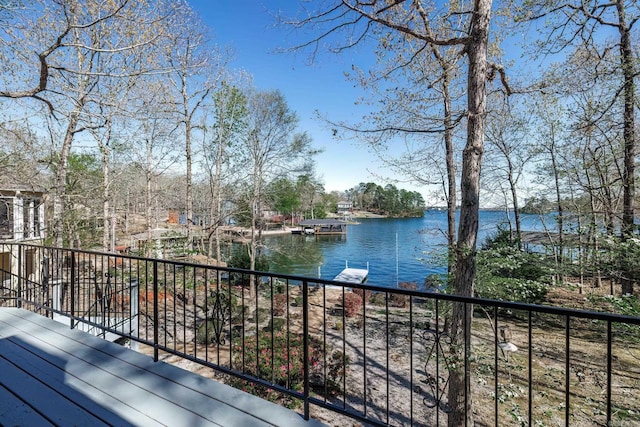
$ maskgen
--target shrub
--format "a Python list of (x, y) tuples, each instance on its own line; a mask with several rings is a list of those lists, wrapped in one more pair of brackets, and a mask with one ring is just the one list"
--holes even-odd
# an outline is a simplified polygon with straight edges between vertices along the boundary
[(368, 303), (372, 295), (372, 291), (367, 289), (357, 288), (353, 288), (353, 293), (358, 295), (363, 299), (365, 303)]
[[(303, 347), (303, 338), (301, 334), (291, 333), (285, 333), (281, 331), (274, 334), (261, 334), (258, 341), (255, 336), (245, 338), (243, 350), (241, 336), (235, 339), (232, 347), (233, 353), (232, 357), (233, 365), (237, 371), (242, 369), (244, 373), (283, 387), (299, 392), (303, 392), (304, 380)], [(342, 380), (349, 362), (349, 358), (338, 351), (332, 352), (325, 362), (322, 340), (309, 335), (309, 377), (324, 380), (314, 382), (317, 390), (325, 390), (325, 384), (327, 393), (334, 394), (339, 391), (342, 384)], [(299, 401), (290, 396), (275, 391), (271, 388), (245, 380), (237, 378), (230, 379), (231, 385), (267, 400), (281, 404), (290, 408), (296, 407)], [(327, 347), (327, 353), (332, 351)]]
[(477, 259), (478, 271), (477, 277), (476, 294), (481, 297), (510, 301), (533, 303), (540, 303), (544, 301), (548, 290), (548, 282), (552, 271), (547, 265), (545, 258), (540, 254), (523, 251), (518, 248), (517, 243), (513, 243), (508, 240), (504, 232), (499, 231), (495, 238), (485, 243), (484, 249), (479, 251)]
[(385, 306), (386, 304), (386, 293), (384, 292), (374, 292), (370, 300), (370, 304), (377, 306)]
[[(207, 345), (212, 344), (216, 344), (219, 340), (221, 344), (225, 344), (225, 337), (229, 328), (225, 326), (224, 322), (220, 319), (210, 319), (204, 322), (203, 322), (197, 327), (196, 336), (196, 343)], [(216, 328), (221, 328), (219, 337), (216, 334)]]
[[(235, 250), (228, 262), (228, 266), (231, 268), (245, 269), (246, 270), (250, 269), (250, 257), (247, 249), (247, 245), (243, 245), (239, 249)], [(240, 273), (231, 273), (230, 276), (231, 282), (235, 284), (245, 286), (249, 284), (250, 280), (250, 274)], [(259, 255), (255, 261), (255, 271), (269, 271), (269, 264), (265, 255)], [(257, 277), (256, 280), (260, 280)]]
[[(244, 245), (236, 250), (235, 250), (228, 262), (228, 266), (232, 268), (246, 269), (250, 269), (250, 257), (247, 249), (247, 245)], [(255, 263), (255, 271), (269, 271), (269, 264), (267, 259), (265, 255), (261, 255), (256, 258)]]
[(206, 309), (206, 320), (198, 325), (196, 333), (196, 341), (201, 344), (205, 344), (218, 343), (223, 344), (228, 327), (230, 315), (235, 301), (232, 296), (231, 301), (227, 294), (222, 290), (215, 290), (211, 289), (207, 298), (206, 305), (201, 308)]
[(424, 289), (428, 291), (432, 291), (436, 292), (441, 290), (445, 288), (446, 284), (446, 275), (438, 274), (430, 274), (425, 278), (424, 285)]
[(286, 326), (286, 319), (279, 317), (275, 317), (271, 319), (270, 318), (269, 324), (267, 327), (263, 328), (263, 331), (268, 332), (274, 331), (279, 331), (285, 328)]
[[(400, 294), (396, 293), (390, 293), (390, 304), (391, 306), (403, 308), (408, 307), (410, 299), (409, 295)], [(400, 282), (397, 286), (401, 289), (414, 290), (418, 290), (418, 284), (415, 282)]]
[(288, 301), (286, 294), (277, 294), (273, 296), (273, 316), (285, 316), (286, 312)]
[(346, 317), (353, 317), (357, 314), (362, 310), (363, 302), (361, 296), (355, 293), (346, 293), (344, 296), (343, 307)]
[(284, 294), (286, 291), (286, 283), (282, 282), (283, 281), (276, 280), (274, 284), (273, 289), (274, 294)]
[(328, 394), (335, 394), (342, 389), (342, 380), (344, 377), (347, 369), (346, 368), (350, 363), (349, 356), (338, 350), (334, 350), (327, 362), (326, 367), (326, 376), (325, 383)]
[(624, 283), (625, 279), (636, 283), (640, 281), (640, 239), (636, 238), (629, 238), (623, 242), (619, 239), (610, 237), (603, 243), (603, 248), (608, 250), (607, 255), (602, 257), (599, 268), (620, 281)]
[(294, 300), (294, 304), (293, 305), (297, 307), (302, 307), (303, 303), (303, 299), (302, 295), (297, 295)]
[(548, 285), (540, 282), (523, 279), (504, 277), (493, 277), (484, 279), (482, 282), (479, 282), (477, 294), (481, 297), (509, 301), (532, 303), (541, 303), (545, 300), (548, 289)]

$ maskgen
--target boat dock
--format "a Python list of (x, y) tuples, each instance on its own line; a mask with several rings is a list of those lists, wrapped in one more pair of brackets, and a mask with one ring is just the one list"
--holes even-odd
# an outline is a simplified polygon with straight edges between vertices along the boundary
[(356, 284), (360, 284), (364, 283), (367, 279), (369, 270), (367, 264), (367, 269), (363, 269), (351, 268), (347, 266), (332, 280), (342, 282)]

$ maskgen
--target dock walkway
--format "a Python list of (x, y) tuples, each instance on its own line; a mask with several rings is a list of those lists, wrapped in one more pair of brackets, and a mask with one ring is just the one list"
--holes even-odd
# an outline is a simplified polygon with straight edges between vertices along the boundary
[(368, 276), (368, 269), (363, 269), (351, 268), (347, 267), (338, 274), (333, 280), (347, 283), (357, 284), (361, 284), (365, 282)]
[(322, 426), (317, 420), (305, 421), (300, 415), (290, 410), (215, 381), (162, 362), (154, 362), (152, 358), (78, 330), (72, 330), (60, 323), (24, 309), (2, 307), (0, 311), (0, 419), (0, 425), (49, 426), (100, 426), (104, 425), (135, 426)]

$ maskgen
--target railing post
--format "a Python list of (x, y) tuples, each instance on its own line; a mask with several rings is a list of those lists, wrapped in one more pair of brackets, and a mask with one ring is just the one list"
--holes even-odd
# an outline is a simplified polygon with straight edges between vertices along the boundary
[(153, 328), (154, 340), (153, 344), (154, 348), (154, 360), (156, 363), (159, 359), (159, 329), (158, 324), (159, 320), (158, 307), (159, 309), (158, 298), (158, 263), (157, 259), (154, 259), (153, 264), (153, 305), (154, 314), (153, 315), (154, 323)]
[(607, 405), (606, 414), (607, 426), (612, 426), (612, 401), (611, 403), (612, 395), (612, 360), (613, 356), (612, 351), (612, 322), (607, 320), (607, 374), (606, 407)]
[[(71, 250), (70, 270), (71, 268), (70, 277), (70, 310), (71, 314), (70, 321), (70, 328), (73, 329), (74, 325), (75, 312), (76, 288), (76, 280), (78, 283), (78, 288), (80, 283), (77, 277), (76, 266), (76, 253)], [(62, 262), (59, 255), (56, 262)]]
[(17, 298), (16, 302), (18, 308), (22, 308), (22, 304), (21, 300), (22, 296), (22, 245), (18, 243), (17, 247), (18, 251), (17, 258), (17, 274), (18, 278), (17, 283)]
[[(139, 330), (138, 326), (139, 318), (139, 287), (138, 280), (134, 279), (130, 281), (130, 335), (139, 338)], [(130, 347), (132, 350), (139, 351), (139, 345), (138, 341), (130, 338)]]
[(309, 327), (308, 292), (308, 281), (304, 280), (302, 284), (303, 310), (303, 358), (304, 356), (303, 367), (304, 371), (303, 378), (304, 409), (304, 420), (310, 420), (309, 401), (309, 338)]

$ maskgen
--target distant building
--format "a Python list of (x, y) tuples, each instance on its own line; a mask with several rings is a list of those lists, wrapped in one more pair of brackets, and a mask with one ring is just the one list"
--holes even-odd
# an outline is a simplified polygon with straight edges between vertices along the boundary
[[(26, 242), (36, 244), (43, 244), (45, 236), (45, 225), (44, 190), (29, 186), (0, 181), (0, 296), (12, 296), (16, 285), (14, 272), (18, 271), (18, 251), (16, 247), (12, 248), (1, 243), (9, 243)], [(44, 261), (38, 257), (34, 249), (26, 249), (23, 256), (22, 273), (29, 277), (33, 277), (42, 274), (39, 267)]]
[(44, 202), (44, 192), (29, 188), (15, 186), (11, 188), (0, 188), (0, 240), (5, 241), (27, 241), (44, 239), (45, 221)]
[(351, 212), (353, 208), (353, 203), (349, 201), (339, 201), (337, 204), (337, 213), (340, 214), (346, 214)]

